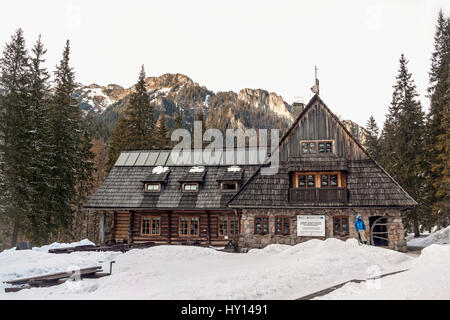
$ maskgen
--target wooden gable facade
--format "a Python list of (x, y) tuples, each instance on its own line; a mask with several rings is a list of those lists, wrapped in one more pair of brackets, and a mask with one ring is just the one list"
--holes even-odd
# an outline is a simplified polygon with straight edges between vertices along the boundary
[[(385, 170), (371, 158), (365, 150), (353, 137), (319, 97), (315, 95), (280, 141), (279, 148), (279, 171), (273, 175), (262, 175), (261, 170), (257, 170), (230, 202), (228, 206), (242, 210), (242, 228), (240, 242), (244, 247), (262, 247), (271, 243), (295, 244), (312, 238), (307, 236), (301, 236), (297, 229), (299, 216), (324, 216), (325, 232), (322, 238), (334, 237), (345, 239), (357, 236), (353, 227), (357, 213), (362, 216), (369, 233), (376, 220), (384, 222), (384, 226), (377, 225), (375, 232), (380, 232), (385, 240), (374, 242), (398, 250), (405, 250), (406, 246), (401, 218), (401, 211), (417, 204)], [(267, 232), (261, 233), (255, 226), (263, 223)], [(289, 232), (279, 232), (282, 219), (287, 222), (283, 224), (283, 230), (289, 227)]]

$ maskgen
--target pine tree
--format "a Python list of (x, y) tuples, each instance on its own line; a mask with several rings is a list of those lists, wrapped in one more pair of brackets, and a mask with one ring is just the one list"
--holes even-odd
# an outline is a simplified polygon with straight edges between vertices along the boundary
[(108, 159), (106, 172), (107, 170), (108, 174), (112, 168), (117, 160), (122, 150), (126, 149), (128, 138), (127, 134), (128, 134), (127, 130), (128, 122), (124, 116), (125, 115), (121, 115), (118, 120), (115, 127), (108, 146)]
[(448, 98), (449, 84), (448, 79), (449, 75), (450, 55), (450, 25), (449, 18), (445, 18), (441, 10), (438, 17), (434, 39), (434, 49), (431, 60), (431, 69), (429, 75), (429, 81), (430, 85), (428, 89), (430, 101), (430, 109), (427, 116), (426, 137), (426, 163), (430, 165), (426, 177), (427, 183), (427, 202), (431, 208), (433, 215), (439, 224), (444, 226), (450, 223), (450, 214), (448, 206), (448, 181), (450, 178), (446, 169), (450, 161), (450, 157), (448, 151), (448, 141), (445, 140), (448, 133), (448, 119), (449, 105)]
[(379, 129), (377, 124), (373, 116), (374, 115), (371, 115), (367, 123), (366, 131), (367, 130), (368, 131), (368, 135), (366, 139), (365, 144), (366, 149), (370, 155), (370, 156), (376, 160), (379, 158), (380, 151), (379, 140)]
[[(202, 127), (201, 137), (198, 138), (201, 138), (202, 143), (201, 147), (204, 148), (208, 145), (208, 142), (204, 141), (203, 140), (203, 136), (205, 132), (207, 129), (207, 124), (203, 110), (202, 110), (198, 112), (195, 117), (195, 121), (200, 121), (202, 125), (201, 127)], [(192, 147), (195, 148), (194, 141), (197, 138), (192, 135)], [(192, 133), (194, 134), (194, 126), (192, 129)]]
[(75, 236), (75, 239), (79, 239), (84, 232), (84, 227), (88, 227), (88, 213), (83, 210), (83, 205), (87, 200), (94, 185), (94, 172), (97, 170), (93, 161), (95, 156), (91, 149), (93, 145), (87, 132), (85, 131), (80, 142), (81, 160), (79, 164), (76, 168), (76, 193), (73, 202), (75, 209), (74, 223), (72, 227), (72, 235)]
[(32, 138), (31, 145), (33, 156), (28, 162), (31, 172), (31, 178), (30, 185), (32, 192), (32, 197), (30, 200), (30, 207), (28, 229), (28, 237), (35, 243), (41, 243), (45, 242), (49, 231), (47, 225), (48, 212), (52, 209), (51, 196), (52, 192), (51, 183), (51, 173), (47, 163), (48, 159), (51, 157), (50, 150), (51, 150), (49, 138), (51, 134), (49, 130), (49, 109), (48, 107), (50, 98), (49, 75), (47, 71), (42, 65), (45, 61), (44, 56), (46, 52), (39, 36), (38, 40), (32, 50), (33, 54), (30, 65), (31, 70), (30, 117), (32, 121)]
[(27, 224), (27, 217), (30, 210), (29, 204), (32, 197), (29, 183), (31, 175), (31, 171), (27, 163), (32, 156), (31, 144), (32, 138), (30, 116), (29, 118), (30, 102), (30, 65), (22, 30), (18, 29), (12, 37), (10, 42), (6, 44), (0, 63), (1, 73), (0, 78), (1, 102), (0, 135), (0, 151), (3, 163), (2, 170), (3, 180), (1, 185), (2, 203), (4, 213), (13, 226), (12, 241), (11, 246), (15, 245), (19, 235)]
[(400, 60), (400, 67), (396, 78), (396, 82), (388, 115), (383, 128), (382, 139), (382, 155), (379, 160), (383, 166), (410, 195), (419, 203), (418, 207), (408, 211), (405, 215), (404, 219), (407, 225), (413, 228), (417, 237), (419, 234), (419, 224), (423, 221), (427, 221), (427, 211), (423, 204), (424, 190), (424, 178), (425, 170), (423, 166), (424, 143), (423, 139), (424, 131), (424, 114), (417, 96), (416, 88), (411, 73), (408, 72), (407, 65), (408, 62), (402, 53)]
[(154, 130), (153, 106), (150, 102), (150, 98), (147, 91), (145, 83), (145, 75), (144, 66), (142, 66), (138, 80), (130, 97), (129, 103), (124, 112), (120, 117), (113, 132), (108, 149), (108, 173), (113, 166), (120, 154), (124, 150), (132, 150), (153, 149), (158, 142), (154, 137)]
[(158, 135), (158, 146), (160, 149), (164, 149), (170, 146), (170, 143), (169, 130), (167, 126), (167, 120), (165, 114), (161, 114), (159, 121), (158, 132), (157, 137)]
[(63, 229), (67, 230), (71, 224), (72, 212), (71, 202), (76, 193), (77, 169), (81, 161), (82, 157), (80, 149), (81, 142), (81, 111), (77, 102), (73, 97), (76, 88), (74, 70), (69, 66), (70, 56), (70, 44), (68, 40), (63, 51), (63, 56), (55, 72), (55, 80), (56, 86), (54, 95), (51, 102), (51, 136), (52, 156), (49, 160), (49, 164), (52, 169), (53, 193), (53, 203), (51, 224), (51, 228), (54, 232)]
[(144, 66), (142, 66), (138, 81), (135, 86), (135, 90), (131, 95), (128, 107), (125, 111), (125, 117), (127, 121), (128, 140), (126, 146), (126, 148), (130, 150), (147, 149), (151, 149), (155, 142), (153, 138), (154, 121), (153, 116), (153, 107), (150, 103), (150, 98), (147, 91), (145, 83), (145, 73)]
[(450, 90), (449, 86), (450, 82), (450, 75), (447, 71), (447, 90), (443, 100), (444, 105), (443, 116), (440, 124), (441, 134), (437, 136), (437, 139), (435, 149), (437, 156), (436, 162), (432, 166), (432, 171), (438, 178), (432, 183), (436, 191), (435, 196), (436, 201), (434, 202), (432, 207), (433, 211), (437, 216), (439, 224), (444, 227), (450, 225), (450, 144)]
[(181, 110), (176, 112), (175, 111), (174, 120), (174, 129), (178, 129), (183, 128), (183, 123), (182, 112)]

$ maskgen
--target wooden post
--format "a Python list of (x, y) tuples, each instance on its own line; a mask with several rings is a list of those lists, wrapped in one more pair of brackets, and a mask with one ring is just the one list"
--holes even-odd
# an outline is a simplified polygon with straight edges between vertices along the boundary
[(105, 229), (105, 225), (106, 213), (104, 212), (102, 212), (100, 216), (99, 227), (99, 242), (100, 244), (104, 244)]
[(134, 217), (135, 213), (134, 211), (130, 211), (129, 216), (129, 236), (128, 243), (133, 243), (133, 231)]
[(171, 219), (172, 211), (167, 211), (168, 215), (168, 244), (172, 243), (171, 242), (171, 231), (172, 233), (171, 226)]
[(208, 224), (207, 233), (207, 238), (208, 238), (207, 242), (209, 246), (211, 244), (211, 240), (209, 239), (211, 239), (210, 226), (211, 226), (210, 219), (211, 221), (210, 216), (210, 211), (206, 211), (207, 215)]

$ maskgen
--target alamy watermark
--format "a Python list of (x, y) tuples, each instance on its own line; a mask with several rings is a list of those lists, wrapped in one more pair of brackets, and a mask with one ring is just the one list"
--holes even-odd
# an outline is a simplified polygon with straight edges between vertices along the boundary
[(211, 128), (203, 132), (202, 121), (195, 121), (194, 124), (193, 136), (187, 129), (177, 129), (172, 132), (171, 139), (172, 142), (178, 142), (171, 151), (170, 156), (170, 161), (175, 165), (238, 165), (263, 165), (261, 169), (261, 175), (273, 175), (277, 173), (279, 168), (279, 129), (259, 129), (227, 129), (224, 136), (222, 131), (214, 128)]

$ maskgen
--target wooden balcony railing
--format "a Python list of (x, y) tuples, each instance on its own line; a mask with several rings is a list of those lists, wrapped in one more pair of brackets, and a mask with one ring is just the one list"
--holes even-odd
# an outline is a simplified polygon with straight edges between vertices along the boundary
[(347, 188), (291, 188), (289, 194), (289, 201), (292, 203), (346, 203), (348, 200), (348, 195)]

